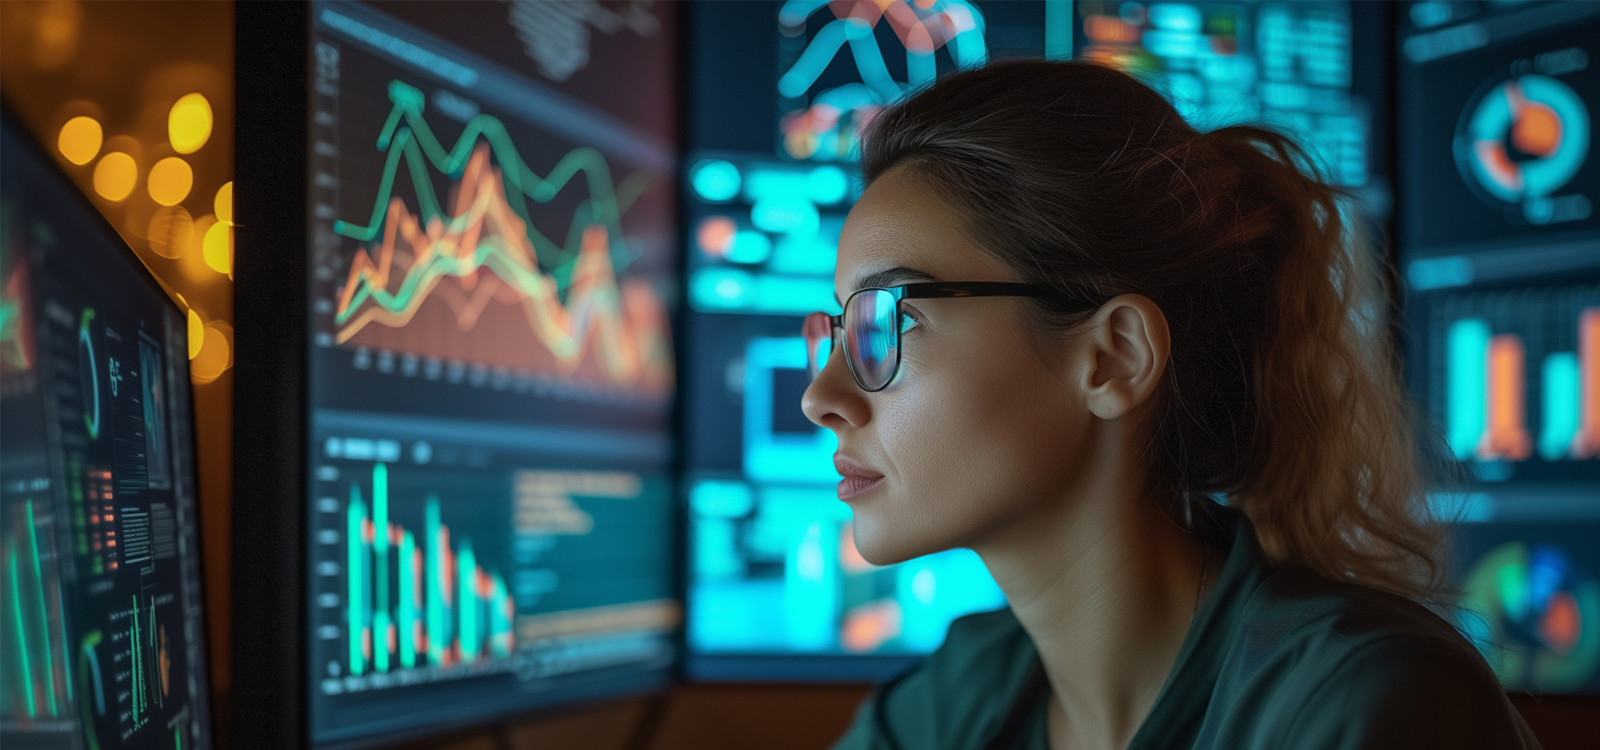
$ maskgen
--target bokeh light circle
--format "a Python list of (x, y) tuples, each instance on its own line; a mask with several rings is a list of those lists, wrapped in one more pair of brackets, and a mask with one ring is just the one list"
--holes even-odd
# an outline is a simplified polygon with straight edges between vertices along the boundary
[(182, 206), (171, 206), (159, 209), (152, 216), (147, 225), (147, 238), (153, 252), (165, 258), (179, 258), (188, 250), (191, 243), (194, 229), (194, 219)]
[(219, 188), (214, 197), (214, 213), (220, 221), (233, 223), (233, 183), (230, 181), (225, 183)]
[(93, 178), (94, 190), (104, 198), (111, 201), (120, 201), (126, 199), (134, 190), (137, 180), (137, 164), (131, 155), (121, 152), (112, 152), (104, 155), (96, 165)]
[(58, 147), (63, 156), (73, 164), (81, 166), (90, 163), (99, 153), (104, 139), (102, 126), (95, 118), (87, 116), (78, 116), (70, 119), (63, 125), (58, 136)]
[(208, 383), (213, 381), (227, 369), (231, 360), (231, 329), (224, 333), (223, 324), (213, 321), (203, 326), (200, 349), (191, 362), (191, 373), (193, 380), (199, 383)]
[(232, 225), (225, 221), (218, 221), (206, 229), (203, 241), (203, 258), (208, 267), (220, 274), (227, 274), (231, 272), (233, 257), (233, 240)]
[(188, 355), (191, 360), (195, 359), (201, 350), (204, 334), (204, 325), (199, 316), (194, 310), (187, 310), (187, 323)]
[(193, 153), (203, 147), (211, 135), (213, 124), (213, 112), (208, 100), (200, 93), (190, 93), (178, 99), (169, 112), (168, 123), (169, 140), (174, 150), (181, 154)]
[(190, 166), (180, 157), (168, 157), (158, 161), (152, 166), (147, 179), (147, 189), (152, 199), (157, 203), (164, 206), (174, 206), (183, 201), (189, 194), (193, 186), (193, 172)]

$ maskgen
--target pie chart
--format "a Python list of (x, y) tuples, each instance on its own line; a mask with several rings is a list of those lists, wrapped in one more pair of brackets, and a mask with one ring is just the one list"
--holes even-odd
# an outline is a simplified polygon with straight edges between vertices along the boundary
[(1514, 540), (1493, 548), (1474, 563), (1464, 582), (1459, 621), (1463, 630), (1474, 642), (1506, 688), (1542, 693), (1570, 693), (1595, 688), (1600, 680), (1600, 581), (1578, 568), (1560, 547)]
[(1454, 143), (1455, 156), (1464, 178), (1488, 199), (1503, 204), (1520, 204), (1526, 200), (1548, 196), (1564, 187), (1582, 167), (1589, 150), (1590, 116), (1583, 101), (1570, 86), (1550, 76), (1531, 74), (1493, 84), (1479, 96), (1458, 127)]

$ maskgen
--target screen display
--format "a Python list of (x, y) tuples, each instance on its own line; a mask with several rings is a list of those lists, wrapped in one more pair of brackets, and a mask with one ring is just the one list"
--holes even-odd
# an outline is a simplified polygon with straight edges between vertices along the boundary
[(1073, 41), (1070, 2), (938, 2), (847, 3), (791, 2), (708, 4), (687, 9), (694, 46), (687, 51), (688, 152), (685, 164), (688, 304), (683, 340), (685, 494), (689, 512), (688, 673), (695, 678), (740, 680), (870, 680), (886, 677), (941, 645), (950, 622), (963, 614), (1005, 607), (1005, 599), (975, 554), (960, 549), (883, 568), (860, 558), (851, 539), (851, 511), (835, 495), (834, 435), (805, 419), (799, 401), (808, 382), (800, 319), (810, 311), (832, 309), (834, 264), (839, 234), (860, 188), (854, 163), (861, 126), (873, 113), (941, 75), (1008, 57), (1067, 57)]
[(1600, 197), (1600, 164), (1590, 142), (1600, 82), (1591, 59), (1600, 52), (1600, 7), (1587, 3), (1501, 3), (1425, 2), (1405, 5), (1400, 14), (1400, 260), (1407, 288), (1408, 374), (1414, 394), (1452, 453), (1476, 482), (1469, 492), (1439, 494), (1449, 513), (1461, 512), (1453, 580), (1465, 593), (1458, 619), (1508, 689), (1545, 693), (1600, 692), (1600, 594), (1593, 551), (1600, 525), (1600, 223), (1593, 206)]
[(1496, 13), (1473, 9), (1465, 4), (1423, 3), (1404, 16), (1408, 33), (1402, 42), (1401, 58), (1407, 65), (1407, 96), (1399, 111), (1414, 147), (1401, 149), (1413, 174), (1429, 178), (1406, 192), (1407, 209), (1415, 219), (1402, 223), (1409, 259), (1457, 255), (1478, 250), (1547, 244), (1600, 234), (1600, 164), (1592, 144), (1593, 121), (1600, 106), (1600, 70), (1593, 61), (1600, 57), (1600, 9), (1588, 3), (1533, 4)]
[(1006, 606), (1006, 601), (975, 554), (960, 549), (882, 569), (862, 561), (851, 542), (851, 511), (835, 498), (834, 435), (806, 420), (798, 405), (807, 381), (800, 317), (817, 309), (837, 312), (832, 279), (839, 235), (861, 185), (854, 164), (861, 125), (878, 109), (941, 75), (1004, 58), (1086, 59), (1127, 69), (1163, 91), (1200, 128), (1262, 119), (1302, 138), (1343, 185), (1360, 188), (1376, 182), (1369, 107), (1358, 91), (1350, 7), (1342, 2), (1296, 3), (899, 2), (873, 3), (771, 2), (691, 7), (686, 96), (685, 228), (687, 253), (684, 420), (690, 531), (688, 661), (690, 675), (722, 679), (875, 679), (940, 646), (950, 622), (963, 614)]
[(1411, 322), (1410, 371), (1414, 390), (1455, 454), (1488, 489), (1563, 495), (1594, 494), (1600, 478), (1600, 242), (1600, 224), (1590, 206), (1600, 195), (1600, 163), (1590, 146), (1590, 121), (1600, 83), (1589, 57), (1600, 53), (1600, 8), (1585, 4), (1534, 4), (1518, 7), (1456, 3), (1417, 3), (1401, 14), (1403, 172), (1400, 258), (1408, 285), (1407, 314)]
[(1463, 525), (1457, 533), (1457, 569), (1464, 602), (1457, 620), (1462, 631), (1470, 637), (1507, 689), (1543, 694), (1576, 693), (1600, 695), (1600, 579), (1600, 555), (1594, 540), (1600, 539), (1600, 519), (1581, 520)]
[(0, 743), (9, 748), (207, 748), (212, 746), (189, 375), (188, 322), (125, 244), (8, 118), (0, 131), (0, 373), (0, 579), (6, 599), (0, 629)]
[(1164, 94), (1191, 125), (1203, 131), (1238, 123), (1265, 124), (1293, 135), (1336, 185), (1361, 188), (1373, 178), (1371, 105), (1356, 89), (1352, 11), (1347, 2), (1193, 2), (1148, 4), (1091, 0), (1077, 4), (1083, 41), (1079, 58), (1128, 71)]
[[(559, 13), (539, 3), (314, 4), (310, 96), (309, 359), (307, 669), (312, 742), (344, 743), (463, 723), (507, 712), (652, 688), (668, 675), (682, 608), (673, 596), (670, 410), (676, 375), (669, 316), (676, 300), (673, 26), (669, 9), (577, 3)], [(598, 79), (604, 71), (626, 71), (626, 78)]]

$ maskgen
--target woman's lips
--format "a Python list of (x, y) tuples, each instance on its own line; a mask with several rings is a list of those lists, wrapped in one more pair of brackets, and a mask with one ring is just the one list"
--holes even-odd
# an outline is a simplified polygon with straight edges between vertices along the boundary
[(842, 454), (835, 454), (834, 459), (835, 468), (843, 477), (837, 488), (838, 496), (841, 501), (849, 500), (873, 489), (884, 481), (883, 475)]
[(847, 501), (874, 489), (884, 481), (883, 477), (846, 476), (838, 483), (837, 490), (838, 497), (842, 501)]

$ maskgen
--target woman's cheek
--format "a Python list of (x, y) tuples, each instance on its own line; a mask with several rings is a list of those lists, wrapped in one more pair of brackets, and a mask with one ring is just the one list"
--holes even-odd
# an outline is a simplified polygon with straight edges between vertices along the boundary
[(1086, 429), (1086, 412), (1077, 406), (1068, 385), (1055, 377), (1027, 347), (1035, 345), (1031, 339), (1000, 334), (968, 341), (965, 356), (947, 358), (924, 371), (910, 397), (893, 406), (895, 423), (922, 422), (915, 427), (893, 430), (905, 466), (915, 465), (929, 488), (963, 506), (1013, 505), (1057, 493), (1075, 470)]
[[(1008, 499), (1038, 484), (1029, 472), (1038, 473), (1041, 467), (1036, 456), (1048, 448), (1028, 444), (1038, 433), (1027, 421), (1042, 420), (1040, 399), (1020, 390), (1010, 352), (982, 351), (966, 357), (944, 359), (934, 368), (908, 356), (902, 364), (907, 379), (876, 404), (877, 433), (891, 465), (896, 486), (891, 490), (896, 505), (917, 516), (915, 524), (931, 534), (944, 525), (954, 535), (964, 534), (963, 527), (984, 524), (984, 517), (1008, 504)], [(1024, 361), (1017, 366), (1025, 369), (1031, 362)]]

